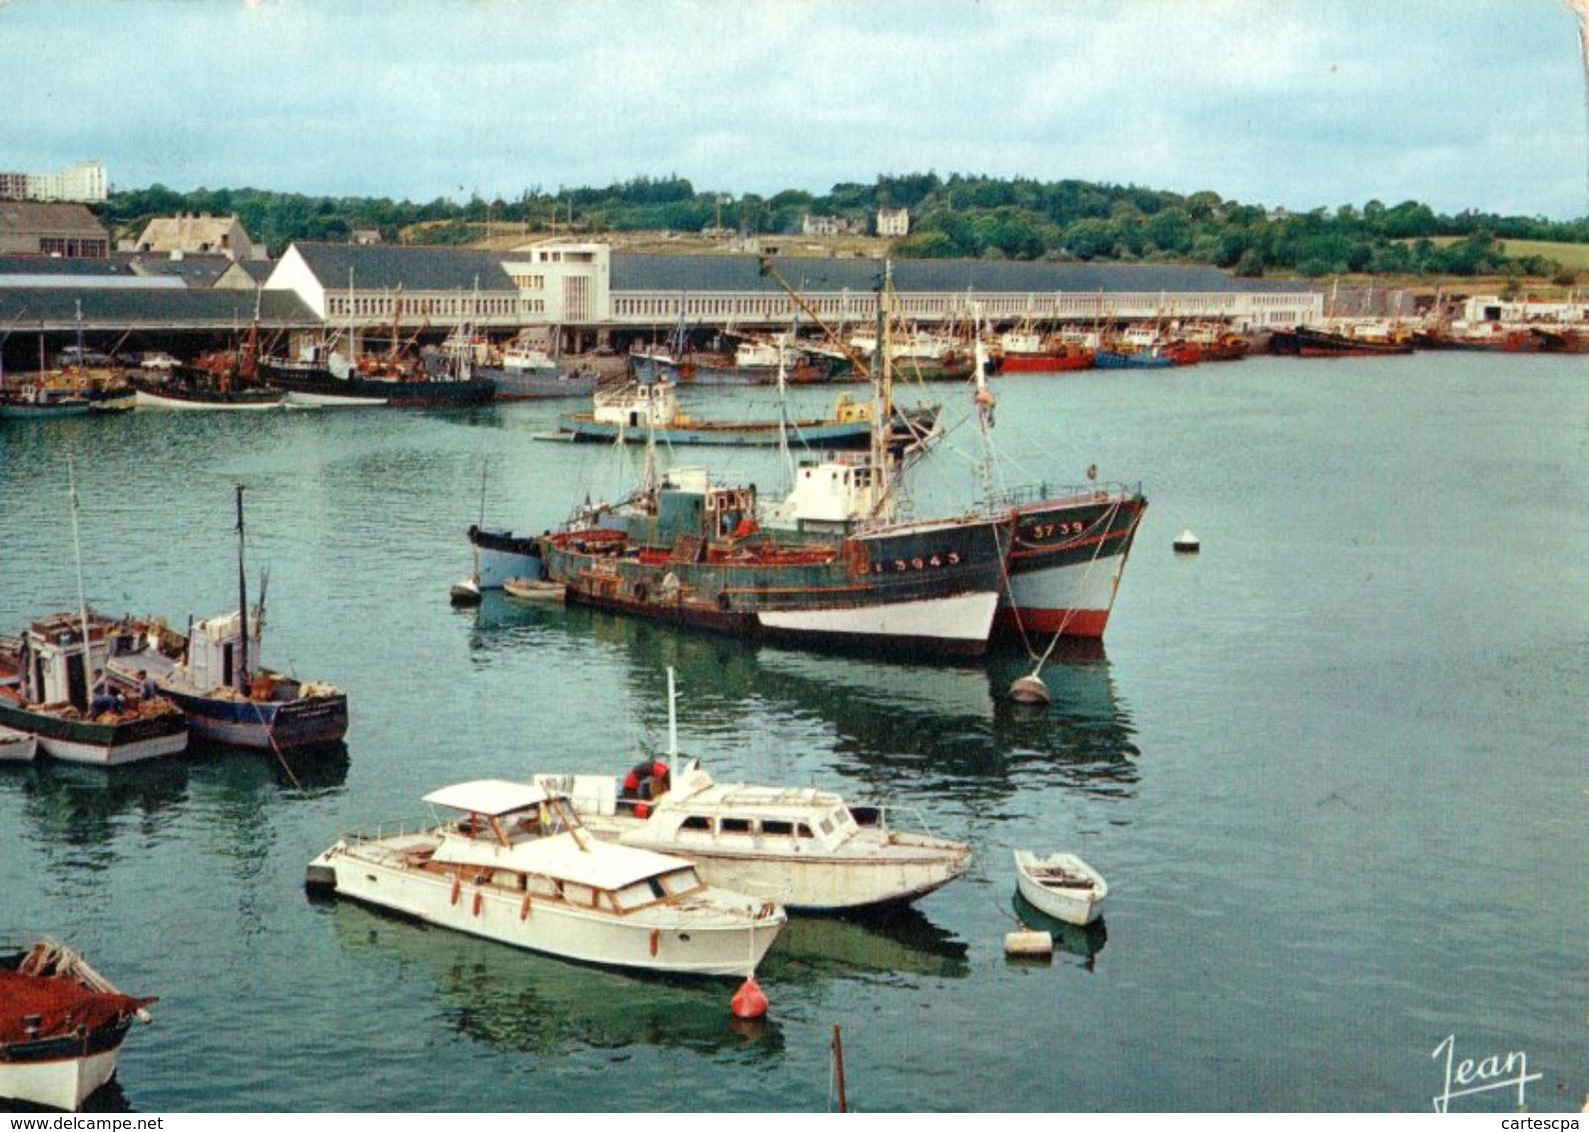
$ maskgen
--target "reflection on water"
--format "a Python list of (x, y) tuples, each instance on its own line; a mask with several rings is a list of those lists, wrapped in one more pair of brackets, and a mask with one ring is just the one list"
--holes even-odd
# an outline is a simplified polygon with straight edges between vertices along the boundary
[(569, 1056), (581, 1049), (614, 1050), (637, 1044), (709, 1053), (735, 1053), (747, 1063), (771, 1061), (783, 1052), (783, 1034), (776, 1023), (734, 1027), (728, 1005), (734, 986), (721, 980), (689, 980), (657, 976), (637, 976), (582, 966), (407, 919), (345, 900), (333, 900), (326, 909), (340, 945), (373, 961), (421, 966), (433, 980), (444, 1006), (446, 1024), (461, 1034), (499, 1048), (551, 1057)]
[(309, 797), (342, 786), (349, 768), (348, 748), (340, 743), (309, 755), (287, 756), (285, 764), (274, 755), (222, 745), (194, 745), (186, 755), (107, 768), (46, 758), (24, 765), (0, 767), (0, 794), (19, 791), (24, 797), (23, 812), (39, 842), (77, 848), (110, 844), (121, 831), (133, 830), (142, 835), (154, 833), (183, 814), (190, 794), (204, 794), (210, 802), (201, 811), (218, 810), (227, 821), (236, 823), (263, 822), (261, 801), (268, 796)]
[(1107, 929), (1103, 917), (1085, 926), (1073, 925), (1052, 917), (1035, 907), (1018, 892), (1014, 893), (1012, 906), (1019, 922), (1029, 930), (1046, 931), (1052, 936), (1056, 951), (1080, 957), (1084, 961), (1079, 965), (1088, 970), (1094, 970), (1094, 959), (1107, 942)]
[(340, 788), (345, 784), (350, 764), (350, 749), (342, 741), (286, 751), (260, 751), (207, 741), (193, 741), (188, 752), (195, 761), (195, 778), (212, 768), (217, 772), (214, 776), (227, 789), (238, 794), (253, 795), (272, 788), (287, 796), (313, 797)]
[(929, 920), (920, 910), (910, 907), (885, 916), (855, 917), (792, 916), (761, 967), (768, 983), (791, 984), (843, 977), (891, 983), (914, 982), (920, 978), (964, 978), (968, 969), (968, 945)]
[[(24, 796), (22, 813), (38, 843), (70, 850), (107, 845), (129, 824), (142, 834), (152, 832), (178, 817), (180, 804), (188, 797), (190, 762), (183, 758), (161, 759), (111, 769), (42, 758), (25, 767), (7, 768), (0, 775), (0, 791), (19, 790)], [(77, 858), (85, 867), (92, 867), (90, 856)]]
[[(677, 670), (682, 717), (695, 732), (730, 747), (746, 744), (772, 727), (801, 728), (825, 737), (833, 766), (883, 791), (906, 787), (925, 796), (952, 790), (967, 801), (1002, 799), (1027, 786), (1053, 784), (1093, 793), (1131, 795), (1137, 780), (1135, 729), (1126, 707), (1119, 701), (1101, 642), (1084, 642), (1057, 649), (1040, 670), (1053, 698), (1047, 709), (1033, 712), (1008, 699), (1010, 682), (1033, 671), (1034, 660), (1008, 652), (951, 664), (919, 665), (763, 646), (579, 608), (521, 601), (490, 592), (471, 616), (470, 654), (478, 663), (492, 663), (506, 651), (535, 649), (583, 663), (594, 655), (619, 666), (637, 702), (656, 704), (659, 718), (666, 718), (666, 668)], [(718, 752), (699, 751), (709, 762)]]

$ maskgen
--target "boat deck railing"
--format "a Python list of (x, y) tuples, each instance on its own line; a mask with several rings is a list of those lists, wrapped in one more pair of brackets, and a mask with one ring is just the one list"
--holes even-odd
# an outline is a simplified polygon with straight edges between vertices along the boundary
[[(857, 825), (863, 828), (876, 828), (886, 832), (898, 832), (936, 838), (923, 812), (914, 807), (895, 804), (852, 803), (847, 806)], [(896, 815), (903, 815), (906, 819), (905, 824), (891, 819)]]
[(1095, 499), (1100, 502), (1141, 495), (1141, 481), (1134, 484), (1117, 482), (1076, 485), (1055, 485), (1045, 482), (1026, 484), (995, 493), (988, 498), (984, 506), (991, 510), (1002, 510), (1040, 502), (1050, 502), (1060, 499)]
[(385, 819), (370, 827), (344, 833), (342, 838), (350, 844), (361, 844), (378, 841), (387, 841), (404, 837), (418, 837), (435, 834), (435, 825), (418, 819)]

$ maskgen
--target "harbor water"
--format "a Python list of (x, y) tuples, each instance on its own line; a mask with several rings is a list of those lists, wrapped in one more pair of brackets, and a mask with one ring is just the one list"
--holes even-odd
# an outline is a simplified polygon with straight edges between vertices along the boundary
[[(540, 531), (635, 474), (640, 453), (538, 441), (564, 405), (519, 403), (450, 414), (369, 410), (119, 416), (0, 424), (0, 633), (79, 602), (67, 458), (76, 465), (83, 588), (99, 611), (163, 614), (174, 627), (236, 606), (233, 484), (245, 483), (250, 596), (266, 593), (265, 663), (347, 689), (353, 718), (345, 748), (306, 766), (227, 749), (110, 771), (51, 762), (0, 767), (0, 926), (68, 941), (127, 992), (161, 999), (123, 1048), (119, 1078), (94, 1104), (145, 1111), (828, 1109), (833, 1103), (830, 1037), (841, 1026), (849, 1102), (860, 1110), (1428, 1110), (1447, 1086), (1446, 1058), (1526, 1062), (1525, 1084), (1450, 1099), (1451, 1111), (1575, 1109), (1589, 1090), (1585, 808), (1589, 801), (1589, 365), (1582, 357), (1422, 355), (1332, 362), (1269, 358), (1175, 370), (997, 378), (1000, 482), (1140, 481), (1150, 502), (1102, 649), (1059, 647), (1042, 670), (1053, 704), (1034, 714), (1005, 693), (1034, 663), (1021, 651), (955, 665), (912, 665), (773, 648), (489, 594), (479, 609), (450, 609), (446, 589), (470, 571), (470, 523)], [(720, 780), (826, 786), (916, 809), (933, 831), (974, 845), (972, 872), (889, 922), (793, 921), (759, 971), (772, 1008), (760, 1025), (730, 1020), (731, 982), (677, 982), (584, 968), (304, 894), (304, 866), (346, 830), (425, 813), (419, 796), (446, 782), (557, 771), (622, 774), (642, 752), (666, 747), (667, 668), (677, 670), (680, 744)], [(1012, 848), (1077, 851), (1110, 881), (1102, 926), (1057, 930), (1052, 962), (1007, 960), (1002, 937), (1018, 926)], [(974, 428), (961, 427), (914, 471), (917, 505), (942, 512), (970, 498), (981, 478)], [(775, 452), (680, 450), (662, 460), (710, 465), (775, 491), (783, 475)], [(776, 411), (767, 390), (685, 391), (692, 413), (751, 417)], [(932, 385), (949, 422), (968, 418), (967, 388)], [(832, 391), (801, 389), (798, 409), (819, 410)], [(1199, 555), (1172, 552), (1183, 528), (1202, 540)]]

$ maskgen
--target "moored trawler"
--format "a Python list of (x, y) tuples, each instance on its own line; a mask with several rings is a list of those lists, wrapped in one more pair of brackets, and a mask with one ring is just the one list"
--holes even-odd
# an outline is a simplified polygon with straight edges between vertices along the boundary
[(759, 529), (754, 485), (713, 485), (703, 469), (673, 469), (654, 494), (654, 514), (634, 513), (622, 530), (581, 519), (536, 540), (546, 578), (567, 586), (567, 601), (661, 621), (753, 638), (857, 649), (925, 659), (946, 655), (979, 655), (986, 649), (1009, 539), (992, 524), (943, 520), (874, 524), (837, 538), (798, 539), (765, 535)]
[(418, 828), (386, 826), (371, 834), (348, 834), (309, 864), (306, 884), (473, 935), (579, 962), (657, 972), (717, 976), (750, 975), (787, 921), (783, 909), (774, 903), (704, 884), (690, 861), (604, 841), (592, 836), (564, 797), (543, 787), (497, 780), (479, 780), (441, 788), (424, 797), (434, 807), (454, 815)]

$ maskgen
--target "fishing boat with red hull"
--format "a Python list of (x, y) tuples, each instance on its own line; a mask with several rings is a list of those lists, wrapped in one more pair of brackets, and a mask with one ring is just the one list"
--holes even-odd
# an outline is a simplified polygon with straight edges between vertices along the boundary
[(996, 521), (1012, 521), (1015, 531), (1008, 562), (1008, 575), (994, 623), (994, 636), (1025, 639), (1029, 634), (1101, 639), (1107, 625), (1129, 553), (1147, 505), (1139, 486), (1118, 485), (1075, 488), (1055, 493), (1044, 485), (1018, 490), (995, 500), (986, 512)]

